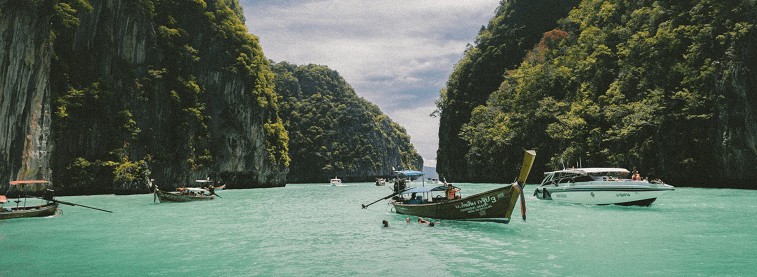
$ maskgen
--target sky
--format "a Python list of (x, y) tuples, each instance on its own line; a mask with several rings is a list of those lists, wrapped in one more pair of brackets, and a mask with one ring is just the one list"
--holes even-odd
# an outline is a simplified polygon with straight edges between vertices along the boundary
[(276, 62), (285, 61), (299, 65), (314, 64), (325, 65), (338, 72), (353, 88), (358, 95), (375, 104), (393, 120), (405, 128), (415, 148), (423, 158), (426, 166), (435, 166), (438, 135), (439, 119), (430, 116), (435, 109), (435, 102), (456, 64), (462, 57), (467, 46), (474, 44), (477, 33), (494, 16), (500, 0), (372, 0), (317, 0), (309, 1), (297, 0), (267, 1), (239, 0), (243, 7), (248, 31), (258, 37), (266, 57)]

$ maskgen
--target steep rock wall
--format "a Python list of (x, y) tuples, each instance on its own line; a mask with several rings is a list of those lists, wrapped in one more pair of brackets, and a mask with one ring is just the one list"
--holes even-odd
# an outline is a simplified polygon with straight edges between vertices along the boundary
[(49, 15), (40, 10), (44, 10), (35, 3), (24, 1), (0, 0), (0, 195), (8, 190), (8, 182), (13, 180), (36, 179), (50, 179), (51, 175), (49, 161), (51, 146), (49, 139), (50, 132), (49, 77), (50, 58), (52, 53), (49, 30)]
[[(60, 57), (55, 64), (53, 88), (57, 103), (66, 102), (70, 115), (61, 115), (55, 138), (54, 173), (61, 178), (85, 185), (64, 187), (70, 193), (145, 192), (148, 184), (138, 179), (137, 185), (118, 183), (95, 188), (79, 181), (70, 168), (99, 161), (144, 161), (157, 185), (164, 189), (191, 184), (192, 180), (210, 177), (232, 188), (284, 186), (286, 173), (286, 152), (270, 154), (278, 149), (269, 142), (280, 140), (280, 133), (266, 133), (265, 127), (277, 121), (275, 101), (266, 101), (267, 105), (260, 105), (261, 99), (271, 100), (272, 84), (266, 79), (270, 73), (260, 47), (251, 35), (230, 32), (225, 26), (235, 23), (239, 26), (238, 12), (225, 13), (226, 1), (168, 3), (153, 1), (91, 1), (92, 11), (80, 13), (78, 27), (70, 33), (60, 35), (56, 42), (56, 52)], [(239, 70), (228, 53), (238, 53), (255, 65), (246, 67), (249, 71)], [(81, 94), (91, 97), (83, 105), (89, 107), (75, 112), (73, 101), (82, 98)], [(233, 41), (226, 36), (238, 36)]]

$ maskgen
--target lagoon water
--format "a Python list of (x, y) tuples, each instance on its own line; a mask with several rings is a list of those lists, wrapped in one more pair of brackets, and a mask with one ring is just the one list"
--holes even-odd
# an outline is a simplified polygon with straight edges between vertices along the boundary
[[(591, 206), (563, 204), (527, 197), (527, 221), (520, 220), (520, 214), (508, 224), (477, 222), (443, 221), (433, 228), (417, 223), (405, 223), (405, 216), (394, 214), (384, 200), (364, 210), (359, 204), (369, 203), (391, 193), (388, 187), (377, 187), (370, 183), (349, 183), (335, 187), (325, 184), (290, 184), (283, 188), (217, 191), (223, 198), (210, 201), (186, 203), (153, 203), (153, 195), (60, 197), (59, 200), (113, 210), (112, 214), (78, 207), (62, 206), (62, 214), (48, 218), (32, 218), (0, 221), (0, 276), (506, 276), (757, 276), (757, 191), (722, 189), (679, 188), (666, 194), (650, 207)], [(498, 187), (494, 184), (457, 184), (468, 195)], [(390, 228), (380, 228), (382, 219), (390, 221)], [(533, 192), (534, 186), (526, 186), (526, 192)]]

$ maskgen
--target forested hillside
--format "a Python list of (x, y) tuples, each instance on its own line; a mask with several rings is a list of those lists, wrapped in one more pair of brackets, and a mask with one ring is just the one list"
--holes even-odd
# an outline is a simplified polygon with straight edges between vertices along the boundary
[[(436, 106), (440, 112), (439, 147), (437, 154), (437, 172), (453, 180), (493, 180), (494, 176), (484, 176), (477, 174), (482, 170), (467, 162), (470, 144), (460, 136), (463, 125), (469, 122), (472, 110), (477, 106), (485, 104), (490, 94), (497, 89), (504, 79), (505, 72), (518, 66), (525, 55), (539, 40), (544, 32), (551, 30), (557, 26), (557, 20), (567, 15), (569, 10), (577, 4), (579, 0), (540, 0), (536, 1), (526, 0), (513, 0), (511, 1), (502, 1), (493, 19), (479, 32), (474, 46), (470, 46), (456, 66), (440, 96)], [(487, 168), (497, 167), (497, 171), (503, 171), (501, 158), (495, 158)]]
[[(10, 74), (28, 77), (35, 70), (49, 74), (37, 74), (26, 79), (29, 85), (21, 96), (39, 94), (32, 106), (32, 129), (44, 123), (41, 134), (25, 137), (29, 130), (19, 130), (16, 142), (4, 145), (0, 152), (7, 153), (6, 145), (25, 149), (21, 156), (10, 157), (13, 168), (3, 169), (3, 179), (32, 178), (52, 179), (58, 192), (72, 194), (146, 192), (149, 177), (162, 189), (191, 184), (194, 179), (210, 177), (233, 188), (284, 186), (289, 161), (287, 134), (277, 112), (277, 98), (273, 90), (273, 75), (256, 37), (247, 32), (240, 7), (236, 0), (140, 1), (121, 0), (107, 1), (49, 1), (19, 0), (0, 2), (3, 14), (1, 23), (11, 39), (3, 40), (3, 49), (29, 48), (47, 50), (46, 55), (28, 55), (10, 60), (40, 66), (5, 72), (4, 81)], [(49, 154), (49, 167), (34, 170), (35, 158)], [(35, 44), (24, 46), (23, 34), (34, 34)], [(25, 108), (4, 108), (2, 113), (21, 114)], [(19, 24), (19, 18), (35, 24)]]
[(372, 181), (377, 177), (388, 177), (392, 175), (392, 169), (409, 169), (422, 170), (423, 160), (417, 153), (404, 129), (381, 112), (377, 106), (358, 96), (348, 83), (335, 71), (325, 66), (315, 65), (299, 66), (280, 61), (272, 66), (276, 76), (276, 90), (280, 97), (281, 116), (289, 133), (289, 145), (291, 160), (290, 170), (287, 178), (288, 182), (327, 182), (330, 178), (339, 177), (345, 181)]
[[(757, 8), (754, 1), (613, 1), (585, 0), (553, 29), (544, 33), (518, 66), (504, 75), (504, 79), (492, 93), (485, 104), (473, 109), (471, 118), (457, 135), (469, 146), (463, 163), (478, 175), (509, 178), (511, 173), (499, 170), (504, 166), (517, 164), (520, 152), (526, 148), (536, 148), (539, 155), (531, 180), (539, 180), (541, 172), (561, 167), (563, 162), (572, 165), (580, 160), (584, 166), (638, 167), (644, 176), (658, 177), (674, 185), (757, 188), (751, 180), (757, 178), (757, 42)], [(443, 106), (443, 113), (464, 111), (450, 110)]]

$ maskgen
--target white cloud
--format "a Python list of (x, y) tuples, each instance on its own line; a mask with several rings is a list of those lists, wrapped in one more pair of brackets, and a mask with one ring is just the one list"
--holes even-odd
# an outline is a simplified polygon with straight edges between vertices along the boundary
[(426, 159), (436, 159), (436, 152), (438, 145), (438, 137), (439, 119), (429, 116), (435, 110), (434, 103), (407, 109), (401, 109), (386, 111), (384, 112), (395, 121), (401, 124), (406, 130), (411, 139), (416, 150)]
[(499, 0), (476, 0), (472, 1), (442, 0), (435, 1), (383, 0), (369, 1), (351, 0), (295, 1), (260, 1), (242, 0), (248, 29), (260, 39), (266, 57), (273, 60), (301, 64), (312, 63), (326, 65), (340, 73), (359, 95), (376, 104), (395, 121), (406, 128), (416, 148), (425, 159), (435, 160), (438, 143), (438, 119), (427, 116), (434, 110), (434, 102), (455, 64), (460, 59), (467, 44), (472, 44), (481, 26), (487, 24), (499, 4)]

